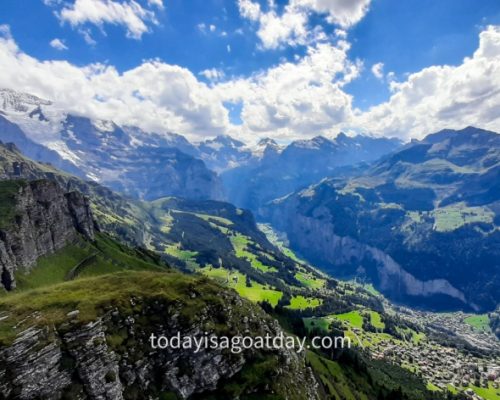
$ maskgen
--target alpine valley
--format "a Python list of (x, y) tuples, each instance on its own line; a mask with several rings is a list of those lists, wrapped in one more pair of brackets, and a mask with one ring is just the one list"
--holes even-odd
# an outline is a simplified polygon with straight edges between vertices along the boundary
[[(357, 399), (362, 400), (500, 399), (500, 135), (470, 126), (461, 130), (444, 130), (407, 143), (394, 139), (340, 133), (334, 138), (318, 136), (285, 144), (263, 138), (254, 147), (226, 135), (194, 143), (175, 133), (157, 133), (70, 113), (57, 107), (53, 101), (3, 88), (0, 94), (0, 399)], [(248, 348), (237, 354), (221, 348), (160, 350), (150, 347), (150, 334), (253, 336), (289, 334), (305, 338), (309, 345), (316, 336), (342, 337), (352, 343), (351, 348), (294, 350), (283, 348)]]

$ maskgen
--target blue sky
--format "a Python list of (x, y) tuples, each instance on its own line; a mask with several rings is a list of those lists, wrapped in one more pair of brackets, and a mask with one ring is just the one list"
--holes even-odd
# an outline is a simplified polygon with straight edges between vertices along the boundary
[[(401, 1), (379, 0), (373, 2), (369, 14), (349, 33), (353, 40), (351, 56), (362, 59), (367, 66), (383, 61), (385, 71), (394, 71), (397, 77), (402, 77), (406, 74), (415, 72), (429, 66), (446, 64), (459, 65), (465, 56), (470, 56), (478, 46), (478, 32), (487, 25), (500, 23), (500, 2), (495, 0), (405, 0)], [(347, 90), (355, 95), (356, 103), (359, 107), (366, 107), (386, 100), (389, 94), (386, 86), (371, 74), (366, 73)]]
[[(471, 57), (480, 45), (480, 34), (491, 26), (500, 26), (500, 1), (493, 0), (352, 0), (359, 8), (342, 10), (339, 0), (324, 0), (330, 7), (321, 9), (317, 0), (283, 0), (277, 1), (237, 0), (3, 0), (0, 6), (0, 25), (8, 27), (10, 40), (14, 41), (19, 50), (40, 62), (63, 60), (78, 68), (101, 62), (122, 74), (152, 60), (186, 69), (201, 83), (209, 87), (220, 86), (215, 90), (228, 120), (214, 124), (214, 128), (224, 131), (237, 131), (242, 135), (257, 135), (284, 130), (286, 124), (295, 126), (294, 134), (283, 133), (284, 137), (297, 136), (297, 130), (303, 129), (305, 136), (323, 130), (328, 124), (358, 131), (359, 122), (353, 123), (357, 112), (368, 112), (371, 107), (389, 102), (394, 93), (390, 82), (402, 83), (424, 68), (439, 65), (461, 66), (465, 57)], [(337, 98), (335, 90), (341, 90), (339, 104), (326, 104), (327, 116), (311, 112), (311, 118), (317, 118), (309, 125), (286, 112), (291, 106), (286, 104), (273, 110), (273, 104), (286, 97), (287, 93), (279, 93), (266, 103), (266, 111), (270, 116), (267, 124), (260, 121), (251, 122), (251, 116), (263, 109), (256, 98), (235, 94), (222, 98), (220, 91), (247, 90), (256, 96), (256, 85), (265, 93), (263, 81), (270, 79), (273, 71), (288, 63), (298, 65), (323, 44), (345, 53), (342, 70), (332, 72), (331, 80), (345, 81), (332, 88), (332, 96)], [(103, 15), (92, 21), (90, 8), (99, 3), (127, 6), (137, 14), (143, 13), (137, 22)], [(314, 97), (303, 100), (295, 97), (293, 107), (299, 102), (304, 113), (314, 107)], [(260, 7), (258, 15), (251, 16), (251, 5)], [(355, 77), (346, 77), (348, 68), (356, 69)], [(330, 65), (323, 70), (314, 72), (312, 76), (325, 75)], [(326, 82), (309, 82), (309, 89), (321, 85)], [(265, 29), (266, 17), (275, 23)], [(396, 135), (401, 127), (387, 130)], [(238, 131), (240, 125), (246, 125), (246, 132)], [(243, 90), (241, 80), (250, 80)], [(339, 110), (341, 103), (350, 110)], [(198, 117), (197, 124), (206, 117)], [(291, 7), (292, 1), (300, 5)]]

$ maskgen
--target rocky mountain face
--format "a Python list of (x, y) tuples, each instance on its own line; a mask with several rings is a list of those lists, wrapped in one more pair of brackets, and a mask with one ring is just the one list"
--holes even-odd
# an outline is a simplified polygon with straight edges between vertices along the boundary
[[(294, 276), (298, 264), (269, 242), (265, 235), (257, 226), (251, 212), (236, 207), (228, 203), (210, 200), (190, 200), (170, 197), (148, 202), (137, 201), (123, 196), (93, 182), (87, 182), (73, 176), (62, 173), (51, 166), (32, 161), (24, 157), (13, 144), (0, 145), (0, 179), (23, 179), (30, 180), (47, 179), (56, 183), (66, 191), (77, 191), (83, 193), (89, 200), (93, 213), (99, 224), (100, 229), (127, 244), (141, 247), (156, 251), (170, 264), (184, 270), (193, 270), (205, 265), (227, 265), (244, 272), (258, 282), (271, 282), (275, 286), (285, 286), (276, 276), (260, 273), (248, 259), (249, 256), (273, 266), (284, 280), (297, 286), (303, 286)], [(235, 249), (235, 237), (248, 242), (245, 251)]]
[(135, 198), (147, 200), (151, 200), (170, 195), (198, 199), (219, 199), (223, 197), (223, 192), (221, 184), (216, 174), (206, 168), (203, 162), (188, 155), (175, 148), (158, 146), (154, 143), (145, 143), (133, 145), (134, 139), (124, 130), (115, 124), (108, 123), (97, 126), (91, 120), (81, 117), (67, 116), (61, 135), (69, 149), (76, 154), (81, 154), (81, 162), (87, 165), (87, 174), (95, 180), (113, 189)]
[(254, 158), (261, 160), (266, 163), (274, 162), (279, 156), (285, 147), (285, 146), (280, 145), (274, 140), (270, 138), (265, 138), (260, 140), (257, 144), (252, 150)]
[[(173, 273), (129, 272), (67, 283), (54, 288), (59, 297), (72, 296), (75, 300), (71, 306), (58, 305), (60, 313), (54, 317), (49, 312), (57, 301), (54, 294), (45, 294), (44, 305), (36, 308), (37, 315), (46, 316), (50, 323), (42, 322), (33, 313), (33, 308), (29, 304), (19, 307), (15, 316), (11, 314), (8, 299), (0, 305), (0, 315), (8, 324), (10, 337), (0, 337), (0, 396), (7, 399), (55, 399), (64, 398), (79, 399), (192, 398), (197, 395), (213, 396), (217, 398), (235, 398), (252, 393), (257, 397), (272, 393), (279, 398), (300, 399), (318, 399), (316, 381), (303, 356), (292, 350), (280, 349), (260, 350), (250, 349), (234, 352), (221, 348), (202, 348), (197, 352), (190, 348), (155, 348), (150, 341), (151, 334), (170, 338), (176, 336), (201, 338), (205, 335), (229, 336), (246, 335), (279, 335), (282, 331), (278, 324), (257, 307), (242, 299), (234, 292), (226, 290), (208, 281)], [(21, 293), (15, 300), (22, 305), (25, 299)], [(36, 295), (29, 300), (40, 305), (40, 298)]]
[(467, 127), (461, 131), (445, 131), (430, 135), (421, 141), (415, 141), (377, 162), (360, 176), (348, 179), (329, 179), (273, 203), (262, 215), (286, 232), (293, 246), (306, 256), (337, 276), (357, 276), (371, 279), (383, 292), (395, 299), (411, 304), (416, 303), (434, 308), (464, 307), (479, 310), (491, 310), (498, 305), (500, 289), (499, 263), (500, 257), (500, 193), (497, 176), (500, 170), (500, 134)]
[(35, 142), (27, 137), (25, 133), (19, 128), (19, 126), (11, 122), (6, 118), (0, 114), (0, 140), (6, 143), (14, 143), (18, 148), (23, 149), (23, 153), (28, 157), (34, 160), (41, 160), (51, 164), (55, 167), (81, 177), (85, 176), (84, 172), (73, 163), (61, 157), (57, 152)]
[(88, 201), (84, 196), (76, 192), (64, 193), (56, 183), (43, 180), (30, 182), (22, 181), (4, 181), (0, 182), (2, 194), (2, 206), (0, 230), (0, 282), (2, 287), (8, 291), (16, 287), (15, 272), (20, 271), (25, 272), (30, 270), (36, 263), (39, 257), (52, 253), (62, 248), (76, 239), (79, 234), (91, 240), (94, 235), (94, 225)]
[(229, 136), (220, 135), (212, 139), (208, 139), (199, 143), (196, 147), (198, 157), (202, 159), (207, 165), (211, 169), (219, 173), (244, 165), (251, 161), (254, 156), (252, 150), (245, 145), (244, 143)]
[(129, 244), (135, 246), (145, 246), (148, 241), (157, 234), (161, 234), (161, 230), (155, 228), (156, 222), (143, 202), (125, 196), (111, 190), (93, 181), (87, 181), (56, 169), (51, 165), (34, 161), (23, 156), (17, 147), (11, 143), (4, 144), (0, 143), (0, 180), (21, 179), (30, 180), (49, 180), (56, 183), (67, 192), (76, 191), (85, 195), (89, 200), (93, 212), (99, 220), (99, 224), (102, 229)]
[(161, 135), (145, 133), (135, 127), (121, 127), (111, 121), (103, 121), (72, 115), (56, 109), (52, 103), (32, 96), (2, 89), (0, 98), (0, 140), (14, 143), (27, 155), (38, 161), (48, 162), (66, 171), (95, 181), (133, 197), (148, 200), (171, 195), (199, 199), (220, 199), (224, 197), (222, 185), (217, 175), (206, 167), (203, 161), (194, 157), (198, 150), (181, 136), (172, 134)]
[(267, 202), (307, 186), (329, 176), (337, 175), (342, 173), (341, 168), (359, 163), (373, 161), (401, 146), (401, 142), (394, 139), (379, 139), (363, 136), (349, 137), (341, 133), (333, 140), (319, 136), (309, 140), (294, 141), (283, 149), (273, 141), (266, 140), (259, 145), (261, 156), (246, 165), (224, 172), (222, 176), (226, 189), (228, 200), (242, 207), (256, 211)]

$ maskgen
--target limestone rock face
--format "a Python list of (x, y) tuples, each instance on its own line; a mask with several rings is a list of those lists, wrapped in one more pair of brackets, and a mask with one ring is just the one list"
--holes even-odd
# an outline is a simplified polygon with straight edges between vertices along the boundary
[(70, 372), (58, 369), (63, 357), (58, 341), (43, 343), (49, 334), (49, 330), (30, 328), (19, 335), (11, 346), (0, 351), (0, 360), (8, 365), (10, 369), (0, 368), (0, 395), (22, 399), (37, 398), (49, 398), (54, 391), (59, 391), (72, 382)]
[(13, 202), (14, 216), (9, 220), (4, 222), (0, 228), (0, 286), (8, 290), (15, 287), (14, 271), (19, 270), (29, 271), (35, 264), (38, 258), (60, 249), (77, 238), (79, 233), (90, 240), (94, 240), (94, 225), (88, 201), (84, 196), (76, 192), (65, 193), (56, 183), (44, 180), (28, 182), (16, 181), (17, 193), (13, 193)]
[(418, 296), (447, 295), (466, 304), (467, 300), (462, 292), (444, 279), (419, 279), (408, 272), (388, 254), (377, 248), (360, 242), (350, 236), (340, 236), (335, 233), (334, 223), (335, 219), (325, 207), (317, 207), (309, 216), (295, 212), (298, 207), (296, 201), (290, 201), (283, 207), (274, 209), (271, 217), (275, 225), (286, 231), (290, 241), (307, 256), (316, 255), (318, 264), (341, 267), (350, 266), (350, 273), (354, 275), (355, 265), (361, 265), (368, 260), (370, 264), (376, 264), (375, 268), (369, 272), (377, 283), (380, 290), (387, 294), (391, 294), (395, 296)]
[[(161, 349), (152, 347), (149, 340), (151, 333), (171, 337), (202, 337), (207, 326), (224, 320), (225, 334), (240, 335), (278, 335), (282, 332), (279, 324), (257, 307), (243, 300), (233, 292), (222, 290), (220, 295), (224, 300), (223, 307), (207, 304), (199, 308), (196, 316), (189, 321), (185, 319), (182, 301), (172, 302), (157, 298), (130, 298), (132, 308), (110, 307), (93, 322), (81, 322), (75, 317), (76, 313), (68, 313), (67, 321), (53, 328), (34, 327), (18, 334), (13, 344), (0, 348), (0, 398), (25, 400), (42, 398), (47, 399), (73, 398), (78, 399), (118, 400), (123, 398), (154, 399), (162, 398), (162, 394), (173, 393), (180, 399), (187, 399), (193, 396), (212, 393), (233, 378), (246, 367), (250, 367), (264, 357), (275, 362), (274, 366), (269, 372), (269, 381), (278, 398), (318, 400), (318, 385), (310, 368), (305, 365), (305, 356), (287, 348), (258, 350), (252, 348), (236, 353), (220, 348), (203, 348), (199, 351), (187, 348), (169, 348)], [(248, 387), (249, 393), (264, 389), (257, 387)], [(215, 398), (234, 398), (234, 396), (223, 395)], [(248, 318), (240, 317), (243, 311)]]

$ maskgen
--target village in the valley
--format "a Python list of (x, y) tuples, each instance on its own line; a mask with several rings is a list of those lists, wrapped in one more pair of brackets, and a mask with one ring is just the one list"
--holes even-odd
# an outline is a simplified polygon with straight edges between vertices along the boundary
[(398, 310), (404, 318), (416, 324), (424, 325), (430, 335), (438, 337), (440, 333), (446, 333), (455, 339), (456, 343), (440, 344), (433, 340), (417, 342), (413, 341), (400, 341), (389, 339), (383, 339), (373, 344), (369, 350), (372, 357), (391, 361), (399, 365), (409, 369), (421, 376), (431, 389), (456, 391), (458, 389), (463, 390), (471, 399), (483, 399), (478, 393), (482, 389), (500, 394), (500, 341), (489, 331), (475, 329), (463, 321), (468, 314), (460, 313), (434, 313), (422, 312), (403, 308)]

